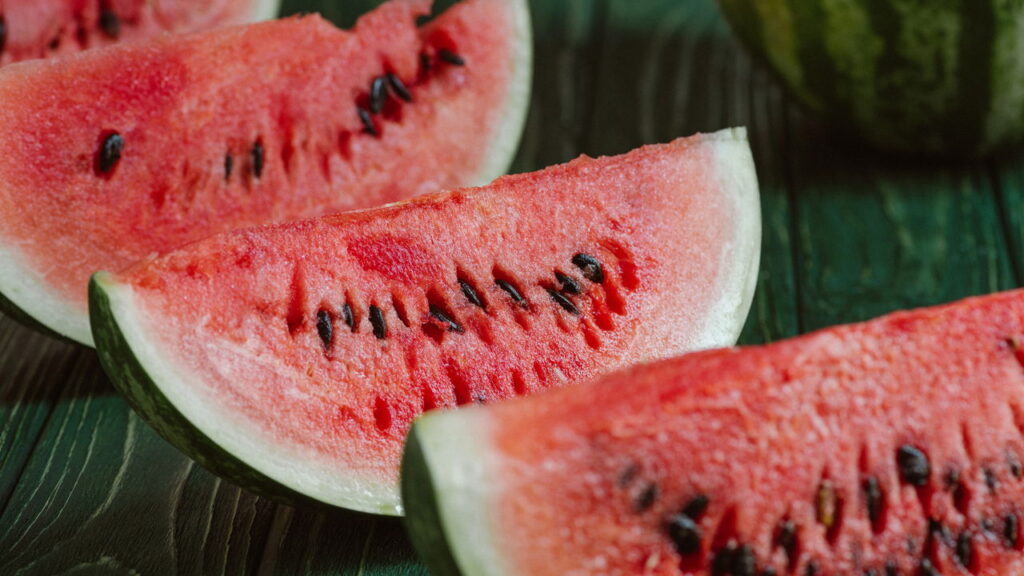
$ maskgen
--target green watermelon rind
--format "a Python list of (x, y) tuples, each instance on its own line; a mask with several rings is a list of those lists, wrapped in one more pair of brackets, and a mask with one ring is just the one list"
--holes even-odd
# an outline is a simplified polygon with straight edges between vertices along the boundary
[(141, 364), (119, 325), (111, 302), (116, 288), (107, 281), (109, 274), (101, 272), (92, 277), (89, 287), (90, 316), (93, 320), (92, 328), (101, 364), (111, 380), (137, 414), (141, 415), (164, 439), (197, 461), (200, 465), (221, 476), (231, 478), (233, 482), (252, 492), (288, 503), (311, 503), (315, 501), (254, 470), (201, 432), (186, 419), (165, 396)]
[[(401, 478), (403, 502), (415, 502), (416, 506), (407, 506), (404, 522), (415, 549), (434, 576), (498, 576), (509, 573), (495, 541), (499, 538), (489, 514), (493, 507), (487, 491), (499, 492), (499, 479), (488, 472), (495, 469), (489, 459), (497, 452), (487, 446), (490, 437), (486, 413), (478, 408), (465, 408), (455, 412), (434, 412), (426, 414), (415, 422), (409, 432), (403, 456)], [(470, 546), (451, 545), (460, 542), (472, 542)]]

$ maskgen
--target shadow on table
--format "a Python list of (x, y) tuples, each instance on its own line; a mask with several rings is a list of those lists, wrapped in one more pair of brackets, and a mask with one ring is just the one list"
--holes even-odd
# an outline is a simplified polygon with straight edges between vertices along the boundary
[(314, 575), (339, 574), (408, 575), (428, 575), (427, 571), (416, 557), (401, 520), (397, 518), (376, 516), (340, 510), (317, 510), (312, 508), (280, 506), (275, 524), (278, 528), (271, 535), (261, 574), (305, 574)]

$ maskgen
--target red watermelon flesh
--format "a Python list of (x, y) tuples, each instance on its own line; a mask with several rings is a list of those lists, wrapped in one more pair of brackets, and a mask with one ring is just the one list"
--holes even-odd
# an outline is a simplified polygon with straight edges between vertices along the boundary
[(452, 415), (431, 415), (414, 424), (403, 470), (403, 491), (413, 537), (436, 574), (513, 575), (579, 574), (854, 575), (1024, 574), (1020, 524), (1024, 503), (1024, 349), (1024, 290), (968, 300), (943, 307), (894, 314), (871, 322), (832, 329), (763, 347), (702, 352), (617, 373), (594, 384)]
[(466, 0), (417, 30), (414, 20), (428, 10), (429, 2), (396, 0), (363, 17), (352, 32), (341, 31), (314, 15), (85, 52), (59, 61), (26, 62), (0, 69), (0, 122), (5, 126), (0, 143), (0, 292), (13, 306), (55, 332), (89, 344), (86, 291), (89, 275), (97, 269), (118, 270), (141, 258), (226, 229), (371, 206), (443, 188), (488, 181), (504, 171), (517, 145), (529, 93), (530, 55), (529, 18), (524, 0)]
[(183, 33), (250, 21), (273, 18), (277, 12), (279, 0), (4, 0), (0, 5), (0, 64), (32, 59), (65, 55), (122, 41), (130, 41), (152, 37), (166, 32)]
[(220, 235), (137, 265), (118, 275), (97, 274), (91, 289), (93, 331), (106, 370), (134, 407), (173, 443), (205, 465), (243, 485), (275, 496), (302, 496), (355, 509), (393, 514), (400, 512), (397, 484), (401, 446), (411, 420), (426, 410), (491, 401), (577, 381), (633, 362), (734, 342), (745, 318), (757, 269), (760, 228), (756, 181), (745, 137), (739, 129), (646, 148), (619, 157), (579, 160), (535, 173), (501, 178), (488, 187), (450, 192), (377, 209)]

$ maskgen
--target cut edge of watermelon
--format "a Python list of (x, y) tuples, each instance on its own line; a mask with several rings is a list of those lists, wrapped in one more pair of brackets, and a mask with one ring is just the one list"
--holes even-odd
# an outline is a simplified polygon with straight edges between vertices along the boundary
[[(494, 523), (489, 516), (496, 495), (501, 494), (501, 477), (494, 472), (500, 469), (497, 453), (491, 448), (492, 430), (486, 411), (477, 407), (465, 407), (453, 412), (434, 411), (418, 418), (410, 429), (403, 455), (401, 471), (401, 491), (405, 516), (404, 521), (414, 547), (432, 573), (441, 576), (460, 576), (464, 575), (497, 576), (514, 573), (499, 546), (500, 535), (492, 529)], [(716, 144), (715, 165), (724, 190), (737, 204), (737, 229), (749, 232), (737, 236), (735, 250), (748, 265), (739, 264), (722, 277), (722, 296), (711, 305), (711, 325), (704, 326), (703, 341), (734, 342), (746, 319), (755, 292), (760, 260), (761, 221), (757, 179), (745, 128), (732, 128), (704, 136)], [(473, 546), (451, 546), (450, 542), (473, 541)]]
[[(112, 281), (108, 272), (97, 272), (91, 280), (89, 287), (90, 315), (93, 319), (93, 332), (104, 369), (135, 411), (170, 443), (208, 469), (255, 493), (286, 502), (324, 503), (363, 512), (386, 515), (402, 515), (402, 509), (392, 501), (393, 487), (376, 481), (356, 479), (336, 470), (332, 475), (314, 462), (300, 462), (296, 454), (275, 452), (267, 445), (254, 446), (251, 439), (237, 433), (231, 420), (205, 406), (199, 399), (191, 396), (181, 380), (187, 372), (179, 368), (146, 338), (132, 288)], [(275, 468), (276, 473), (258, 470), (234, 455), (239, 452), (252, 453), (258, 449), (261, 463)], [(292, 474), (286, 479), (273, 477), (285, 470)], [(314, 470), (311, 474), (302, 475), (299, 470)], [(210, 435), (218, 437), (222, 442), (213, 441)], [(162, 374), (159, 378), (150, 377), (152, 373)], [(330, 476), (329, 486), (323, 479)]]
[(504, 111), (491, 139), (491, 147), (474, 178), (466, 185), (471, 186), (484, 186), (507, 172), (513, 161), (521, 140), (527, 117), (532, 90), (533, 60), (533, 37), (531, 17), (527, 0), (512, 0), (511, 5), (514, 35), (512, 42), (514, 53), (508, 63), (513, 67), (508, 93), (500, 109)]
[[(405, 524), (414, 548), (427, 565), (431, 573), (438, 576), (497, 575), (509, 573), (495, 540), (499, 536), (488, 528), (491, 524), (488, 514), (492, 508), (488, 490), (496, 492), (499, 480), (487, 472), (497, 468), (489, 463), (495, 452), (487, 448), (491, 436), (486, 413), (473, 406), (459, 410), (458, 418), (450, 418), (451, 413), (435, 412), (426, 414), (415, 421), (408, 435), (401, 468), (401, 486), (403, 502), (417, 502), (416, 506), (406, 509)], [(474, 546), (451, 546), (450, 541), (471, 540)]]
[[(322, 462), (290, 452), (277, 451), (238, 431), (229, 417), (207, 406), (188, 393), (190, 373), (153, 344), (146, 335), (145, 316), (130, 285), (119, 283), (108, 272), (95, 273), (88, 287), (92, 328), (104, 368), (132, 405), (167, 440), (211, 470), (261, 494), (292, 499), (312, 500), (360, 511), (388, 515), (404, 514), (393, 485), (349, 475), (343, 470), (327, 469)], [(721, 295), (708, 306), (715, 316), (699, 327), (699, 342), (725, 344), (735, 342), (750, 306), (760, 258), (760, 209), (757, 182), (745, 129), (737, 128), (703, 136), (712, 145), (714, 169), (721, 181), (720, 192), (735, 204), (735, 234), (723, 260), (732, 264), (720, 274), (716, 291)]]
[(257, 0), (256, 4), (253, 11), (251, 21), (256, 22), (275, 19), (279, 15), (280, 1), (282, 0)]
[(713, 144), (714, 170), (720, 184), (718, 189), (734, 203), (736, 233), (730, 246), (731, 255), (723, 255), (721, 262), (735, 263), (718, 278), (717, 292), (721, 296), (711, 303), (709, 312), (705, 317), (709, 322), (702, 327), (702, 341), (713, 347), (735, 344), (747, 319), (756, 289), (760, 265), (762, 233), (762, 225), (759, 186), (754, 161), (745, 127), (735, 127), (704, 135), (705, 139)]
[[(48, 290), (46, 284), (38, 280), (37, 272), (30, 267), (22, 264), (20, 254), (0, 246), (0, 284), (4, 285), (0, 291), (0, 312), (26, 326), (42, 333), (89, 346), (93, 346), (88, 318), (84, 317), (78, 308), (71, 306), (66, 299)], [(57, 326), (67, 329), (57, 330)]]

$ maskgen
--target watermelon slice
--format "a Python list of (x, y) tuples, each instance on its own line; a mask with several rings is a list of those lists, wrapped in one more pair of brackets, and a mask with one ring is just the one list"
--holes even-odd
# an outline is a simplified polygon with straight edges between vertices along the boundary
[(491, 401), (586, 378), (637, 361), (734, 342), (746, 316), (756, 276), (760, 235), (758, 189), (744, 132), (736, 130), (649, 147), (619, 157), (579, 160), (539, 172), (503, 178), (484, 188), (453, 191), (372, 210), (224, 234), (134, 266), (121, 274), (97, 274), (90, 287), (93, 331), (104, 368), (136, 409), (164, 436), (203, 465), (253, 490), (286, 498), (300, 496), (348, 508), (390, 514), (400, 513), (397, 478), (402, 445), (410, 422), (424, 410)]
[(0, 7), (0, 64), (70, 54), (123, 41), (130, 41), (147, 38), (167, 32), (183, 33), (250, 21), (270, 19), (277, 15), (279, 0), (5, 0)]
[(414, 424), (403, 465), (403, 491), (412, 538), (435, 574), (528, 575), (710, 574), (715, 575), (1007, 575), (1024, 573), (1024, 507), (1024, 290), (929, 309), (899, 313), (863, 324), (840, 327), (763, 347), (702, 352), (617, 373), (587, 387), (561, 390), (492, 407), (429, 415)]
[(87, 314), (87, 280), (96, 269), (119, 270), (141, 258), (226, 229), (371, 206), (438, 189), (488, 181), (504, 172), (517, 146), (530, 92), (530, 24), (525, 0), (466, 0), (417, 30), (414, 20), (429, 10), (429, 1), (396, 0), (363, 17), (352, 32), (340, 31), (315, 15), (89, 51), (56, 61), (28, 62), (0, 69), (0, 150), (0, 291), (10, 308), (69, 338), (91, 345)]

